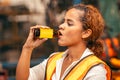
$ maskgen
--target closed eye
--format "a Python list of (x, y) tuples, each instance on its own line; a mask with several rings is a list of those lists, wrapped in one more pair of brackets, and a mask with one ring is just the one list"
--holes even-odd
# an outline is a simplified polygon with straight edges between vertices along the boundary
[(67, 19), (67, 22), (68, 26), (73, 26), (74, 24), (72, 20), (71, 19)]

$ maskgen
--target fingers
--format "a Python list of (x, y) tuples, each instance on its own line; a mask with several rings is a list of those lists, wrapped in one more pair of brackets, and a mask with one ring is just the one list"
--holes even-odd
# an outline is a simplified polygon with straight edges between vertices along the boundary
[(47, 26), (43, 26), (38, 25), (30, 27), (30, 30), (29, 35), (26, 41), (27, 46), (29, 46), (33, 48), (34, 48), (40, 45), (48, 39), (46, 38), (40, 38), (42, 39), (38, 38), (34, 38), (34, 28), (50, 28)]
[(46, 38), (39, 39), (39, 42), (42, 43), (46, 41), (47, 40), (49, 39), (47, 38)]
[(29, 29), (33, 30), (35, 28), (51, 28), (47, 26), (35, 25), (37, 26), (33, 26)]
[(48, 39), (44, 38), (42, 39), (38, 39), (34, 42), (33, 47), (34, 45), (34, 48), (39, 46), (47, 40)]
[(37, 26), (34, 26), (30, 27), (30, 33), (28, 34), (33, 35), (35, 27), (36, 28), (51, 28), (47, 26), (35, 25)]
[(30, 27), (30, 29), (29, 36), (33, 36), (34, 39), (34, 29), (37, 28), (44, 28), (45, 29), (46, 28), (47, 29), (51, 27), (45, 26), (38, 25)]

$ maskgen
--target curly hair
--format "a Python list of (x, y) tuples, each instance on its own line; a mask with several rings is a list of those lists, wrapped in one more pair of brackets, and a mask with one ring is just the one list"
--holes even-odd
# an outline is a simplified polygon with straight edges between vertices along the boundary
[(87, 43), (87, 47), (93, 51), (95, 55), (99, 57), (103, 52), (103, 45), (101, 41), (100, 42), (100, 37), (103, 32), (104, 26), (104, 20), (101, 14), (98, 9), (91, 5), (89, 5), (79, 4), (72, 7), (73, 8), (74, 8), (81, 11), (84, 11), (84, 16), (81, 17), (80, 15), (80, 21), (81, 21), (83, 25), (83, 29), (85, 30), (90, 29), (92, 30), (92, 33), (88, 38), (84, 39)]

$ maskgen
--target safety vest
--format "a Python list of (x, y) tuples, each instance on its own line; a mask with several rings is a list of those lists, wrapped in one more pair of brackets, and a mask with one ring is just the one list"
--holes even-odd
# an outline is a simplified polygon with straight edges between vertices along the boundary
[[(107, 75), (106, 73), (107, 79), (107, 80), (111, 80), (111, 71), (109, 67), (110, 66), (106, 66), (108, 65), (94, 55), (90, 55), (86, 57), (78, 62), (79, 63), (75, 65), (65, 77), (63, 80), (83, 80), (89, 70), (93, 67), (100, 64), (104, 64), (105, 69), (107, 70)], [(56, 61), (62, 57), (62, 55), (64, 52), (60, 53), (54, 55), (49, 58), (46, 66), (45, 80), (52, 80), (52, 77), (55, 72), (56, 68)]]

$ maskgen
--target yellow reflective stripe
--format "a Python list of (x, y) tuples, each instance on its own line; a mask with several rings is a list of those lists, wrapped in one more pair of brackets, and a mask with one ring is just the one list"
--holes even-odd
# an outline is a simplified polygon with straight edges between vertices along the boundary
[[(109, 67), (110, 66), (106, 66), (108, 65), (101, 60), (95, 56), (94, 55), (90, 55), (88, 56), (79, 62), (68, 74), (64, 79), (65, 80), (83, 80), (83, 79), (86, 75), (89, 70), (96, 65), (101, 64), (101, 63), (104, 64), (105, 67), (107, 71), (107, 75), (105, 76), (107, 76), (107, 80), (110, 80), (111, 79), (110, 74), (111, 76), (111, 71)], [(47, 69), (46, 76), (46, 80), (52, 80), (52, 76), (55, 71), (56, 65), (56, 61), (62, 57), (62, 53), (64, 52), (60, 53), (54, 55), (50, 57), (48, 61), (46, 71)]]
[(50, 57), (48, 61), (47, 67), (47, 71), (46, 74), (47, 72), (46, 79), (47, 80), (51, 80), (51, 76), (52, 76), (54, 71), (55, 71), (56, 66), (56, 62), (60, 57), (61, 59), (61, 57), (63, 53), (64, 52), (59, 52), (61, 53), (58, 53)]
[[(90, 68), (95, 65), (99, 63), (103, 63), (103, 61), (102, 61), (95, 56), (93, 55), (92, 55), (88, 57), (83, 60), (74, 68), (72, 70), (65, 78), (65, 80), (82, 80)], [(94, 64), (94, 65), (93, 66), (93, 64)]]

